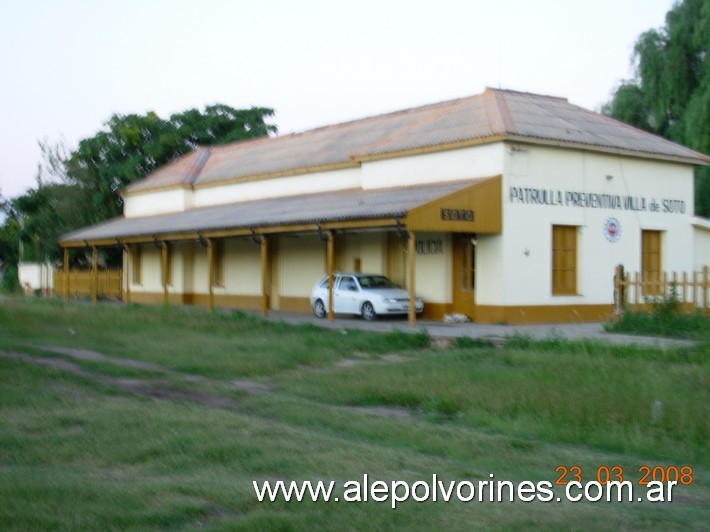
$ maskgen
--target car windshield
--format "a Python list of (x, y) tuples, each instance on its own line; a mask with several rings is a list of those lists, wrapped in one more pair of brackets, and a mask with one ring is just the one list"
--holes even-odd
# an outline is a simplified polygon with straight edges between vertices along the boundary
[(359, 277), (360, 286), (364, 289), (370, 289), (393, 288), (398, 288), (400, 287), (385, 276), (374, 275), (372, 276), (363, 276)]

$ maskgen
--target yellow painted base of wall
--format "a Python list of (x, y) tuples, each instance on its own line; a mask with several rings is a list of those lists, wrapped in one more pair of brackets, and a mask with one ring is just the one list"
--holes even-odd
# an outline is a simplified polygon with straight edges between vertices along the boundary
[(444, 316), (446, 314), (451, 312), (450, 308), (451, 306), (450, 304), (440, 303), (426, 303), (425, 301), (424, 309), (421, 314), (418, 314), (418, 319), (435, 320), (441, 320)]
[(531, 324), (601, 322), (609, 320), (613, 312), (613, 304), (605, 305), (551, 305), (529, 306), (486, 306), (480, 305), (476, 307), (476, 313), (474, 320), (479, 323)]
[[(533, 324), (601, 322), (609, 320), (613, 313), (613, 305), (562, 305), (518, 306), (491, 306), (481, 305), (477, 306), (475, 315), (470, 317), (477, 323)], [(259, 310), (261, 306), (261, 296), (239, 296), (214, 294), (214, 307), (221, 308)], [(418, 319), (439, 321), (445, 315), (456, 311), (448, 303), (425, 303), (425, 310), (418, 315)], [(294, 297), (281, 297), (279, 310), (287, 312), (312, 313), (309, 298)], [(210, 297), (206, 294), (169, 294), (169, 304), (174, 305), (187, 304), (208, 307)], [(163, 293), (131, 292), (130, 297), (132, 303), (163, 304)]]
[(281, 296), (280, 299), (280, 306), (278, 310), (288, 312), (299, 312), (308, 313), (313, 312), (310, 303), (309, 298), (291, 297), (285, 297)]
[[(131, 291), (129, 296), (127, 293), (124, 300), (131, 303), (148, 304), (162, 304), (164, 301), (164, 294), (161, 292), (135, 292)], [(168, 304), (181, 304), (183, 301), (183, 294), (169, 294), (168, 299)]]
[[(220, 308), (245, 309), (261, 309), (261, 296), (239, 296), (214, 294), (213, 299), (215, 307)], [(171, 293), (168, 298), (169, 305), (179, 305), (183, 304), (209, 307), (209, 294), (177, 294)], [(131, 292), (130, 303), (155, 304), (161, 304), (165, 301), (163, 293), (153, 292)]]

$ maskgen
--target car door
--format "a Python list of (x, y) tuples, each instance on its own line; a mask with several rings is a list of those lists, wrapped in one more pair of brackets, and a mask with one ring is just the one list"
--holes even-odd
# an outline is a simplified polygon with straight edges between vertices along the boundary
[(334, 311), (337, 313), (348, 313), (355, 314), (359, 313), (360, 288), (357, 282), (353, 276), (346, 275), (339, 278), (334, 291)]

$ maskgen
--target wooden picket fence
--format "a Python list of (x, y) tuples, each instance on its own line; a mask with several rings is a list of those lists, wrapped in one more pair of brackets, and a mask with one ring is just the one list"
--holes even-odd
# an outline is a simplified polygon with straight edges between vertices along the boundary
[(701, 309), (707, 314), (710, 310), (710, 275), (708, 265), (699, 272), (686, 273), (668, 272), (653, 275), (636, 272), (632, 275), (624, 270), (620, 264), (616, 269), (614, 280), (614, 309), (617, 313), (626, 308), (630, 308), (634, 310), (650, 310), (653, 303), (672, 297), (676, 298), (682, 310), (690, 312)]
[[(122, 299), (123, 295), (122, 284), (123, 274), (122, 269), (100, 269), (96, 271), (96, 277), (94, 278), (92, 270), (80, 270), (76, 269), (69, 270), (68, 274), (63, 270), (54, 270), (53, 287), (55, 294), (62, 295), (66, 297), (100, 297)], [(93, 286), (96, 292), (92, 291)]]

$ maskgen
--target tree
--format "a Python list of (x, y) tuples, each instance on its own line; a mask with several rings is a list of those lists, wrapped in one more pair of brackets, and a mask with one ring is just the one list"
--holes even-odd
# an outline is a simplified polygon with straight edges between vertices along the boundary
[[(602, 109), (605, 114), (687, 146), (704, 153), (710, 153), (710, 57), (707, 52), (710, 41), (710, 3), (706, 0), (681, 0), (667, 13), (665, 26), (660, 29), (652, 29), (642, 34), (636, 42), (632, 59), (635, 73), (634, 79), (623, 81), (615, 91), (611, 99)], [(696, 169), (696, 213), (710, 218), (710, 167)]]
[[(152, 112), (142, 115), (113, 115), (105, 124), (106, 128), (90, 138), (80, 141), (78, 147), (63, 160), (64, 180), (86, 192), (87, 224), (97, 223), (111, 217), (120, 215), (122, 209), (120, 193), (127, 185), (147, 175), (158, 168), (200, 145), (217, 145), (264, 136), (276, 131), (276, 127), (265, 122), (266, 118), (273, 116), (273, 109), (254, 107), (246, 110), (238, 110), (221, 104), (206, 107), (204, 112), (192, 109), (171, 116), (167, 121)], [(50, 163), (46, 166), (57, 168), (53, 158), (60, 150), (48, 149)]]
[(19, 259), (18, 253), (19, 231), (19, 226), (11, 215), (11, 203), (0, 194), (0, 212), (3, 222), (0, 226), (0, 276), (2, 280), (0, 283), (0, 290), (4, 292), (15, 292), (19, 290), (19, 282), (16, 265)]
[[(200, 145), (216, 145), (268, 135), (276, 131), (276, 126), (265, 123), (274, 113), (272, 109), (254, 107), (243, 111), (217, 104), (205, 108), (204, 112), (194, 109), (175, 114), (165, 121), (152, 111), (144, 115), (114, 115), (105, 123), (105, 127), (92, 137), (80, 141), (75, 150), (69, 150), (62, 141), (52, 145), (45, 140), (39, 142), (43, 161), (38, 165), (37, 187), (2, 205), (7, 216), (0, 230), (0, 250), (3, 261), (12, 262), (19, 260), (61, 261), (61, 253), (56, 244), (61, 234), (120, 215), (122, 210), (120, 193), (128, 185)], [(107, 258), (108, 263), (120, 263), (120, 253), (112, 253)], [(71, 262), (80, 262), (85, 259), (81, 253), (74, 253)], [(24, 257), (17, 257), (21, 246)]]
[(81, 209), (76, 207), (82, 204), (84, 193), (76, 187), (64, 184), (48, 184), (28, 191), (23, 195), (12, 200), (7, 222), (18, 228), (16, 234), (19, 257), (20, 261), (41, 262), (57, 260), (61, 257), (56, 242), (60, 235), (81, 226), (85, 220)]

